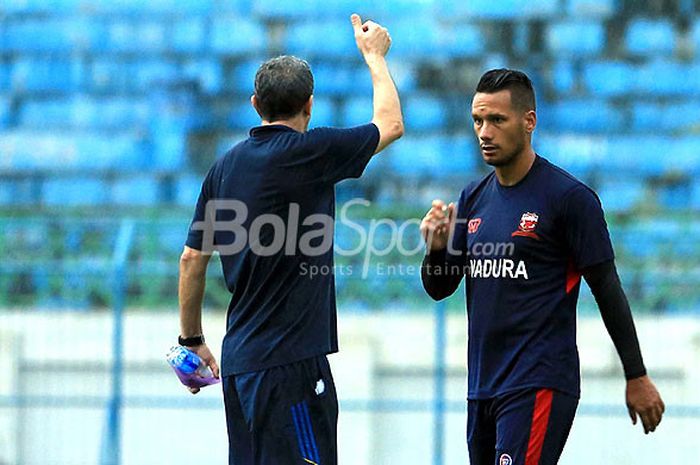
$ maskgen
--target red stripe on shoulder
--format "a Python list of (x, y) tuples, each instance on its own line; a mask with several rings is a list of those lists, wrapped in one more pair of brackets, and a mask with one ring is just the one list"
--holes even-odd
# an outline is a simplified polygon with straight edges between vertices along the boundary
[(581, 278), (581, 274), (575, 267), (573, 261), (569, 261), (567, 272), (566, 283), (566, 294), (570, 293), (579, 283)]

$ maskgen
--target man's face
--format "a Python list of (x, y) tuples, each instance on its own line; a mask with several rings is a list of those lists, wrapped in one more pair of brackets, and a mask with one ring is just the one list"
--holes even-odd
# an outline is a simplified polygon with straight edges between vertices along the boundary
[(491, 166), (504, 166), (512, 162), (525, 148), (529, 141), (530, 135), (534, 129), (536, 120), (535, 111), (524, 111), (513, 108), (510, 90), (504, 90), (493, 93), (486, 93), (476, 92), (472, 102), (472, 116), (474, 123), (474, 129), (484, 161)]

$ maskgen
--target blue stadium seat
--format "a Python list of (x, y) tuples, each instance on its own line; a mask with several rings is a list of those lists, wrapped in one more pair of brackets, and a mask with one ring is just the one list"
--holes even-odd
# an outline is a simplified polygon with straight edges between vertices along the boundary
[(19, 121), (23, 127), (35, 128), (114, 129), (146, 125), (151, 117), (151, 112), (147, 102), (131, 98), (115, 98), (99, 99), (83, 97), (43, 100), (28, 100), (21, 106), (19, 114)]
[(34, 189), (31, 180), (24, 179), (22, 180), (3, 180), (0, 184), (0, 205), (11, 207), (16, 206), (23, 206), (37, 203), (34, 197)]
[(567, 10), (570, 15), (576, 17), (586, 16), (605, 17), (613, 16), (618, 9), (620, 0), (567, 0)]
[(200, 193), (203, 179), (195, 176), (188, 175), (179, 177), (176, 182), (175, 202), (178, 205), (190, 208), (194, 208)]
[(158, 53), (167, 50), (168, 46), (168, 35), (166, 27), (166, 23), (153, 21), (143, 22), (135, 22), (132, 20), (118, 20), (107, 25), (105, 49), (109, 51), (120, 52)]
[(211, 49), (216, 53), (228, 55), (243, 55), (262, 52), (266, 50), (268, 33), (262, 25), (255, 21), (241, 17), (214, 17), (210, 32), (210, 41)]
[(246, 101), (246, 102), (234, 105), (229, 115), (228, 122), (228, 128), (235, 129), (246, 130), (252, 127), (260, 125), (260, 117), (250, 103)]
[(142, 206), (157, 205), (161, 200), (160, 186), (158, 180), (147, 176), (139, 176), (128, 178), (119, 178), (112, 184), (110, 202), (116, 205), (123, 205)]
[(391, 55), (402, 58), (409, 57), (419, 57), (434, 58), (447, 52), (441, 47), (440, 28), (439, 24), (434, 20), (430, 18), (421, 18), (421, 27), (416, 27), (416, 21), (407, 19), (389, 22), (387, 25), (392, 37)]
[(96, 59), (92, 65), (91, 76), (91, 85), (97, 90), (113, 93), (140, 91), (150, 91), (161, 88), (165, 85), (176, 83), (181, 81), (183, 77), (175, 61), (156, 58), (134, 62), (128, 62), (107, 58)]
[(477, 158), (474, 154), (474, 142), (466, 137), (451, 137), (431, 136), (423, 137), (409, 136), (402, 143), (395, 145), (387, 156), (393, 171), (398, 175), (419, 178), (437, 176), (463, 176), (467, 173), (472, 173), (478, 164)]
[(42, 13), (65, 13), (76, 12), (84, 4), (84, 0), (5, 0), (0, 6), (0, 13), (27, 13), (31, 14)]
[(616, 132), (623, 128), (625, 121), (624, 115), (607, 101), (575, 100), (561, 100), (552, 104), (543, 106), (539, 112), (541, 127), (553, 130), (580, 132)]
[(574, 68), (573, 63), (567, 60), (559, 60), (552, 65), (552, 70), (549, 78), (551, 87), (559, 94), (569, 94), (573, 92), (576, 86), (577, 79), (579, 75)]
[(662, 103), (639, 102), (635, 102), (632, 107), (632, 113), (633, 117), (632, 128), (637, 131), (646, 131), (650, 130), (661, 131), (667, 131), (690, 130), (698, 125), (698, 115), (700, 115), (700, 101), (685, 101), (687, 102), (660, 104)]
[(314, 76), (314, 84), (315, 88), (314, 93), (318, 95), (339, 96), (351, 94), (357, 91), (358, 83), (356, 82), (357, 70), (350, 66), (334, 65), (327, 62), (319, 62), (321, 63), (311, 65)]
[(674, 27), (670, 20), (635, 19), (630, 22), (625, 33), (625, 44), (627, 49), (631, 54), (638, 55), (667, 55), (672, 53), (675, 47), (676, 41), (676, 35)]
[(597, 186), (596, 190), (600, 198), (606, 212), (615, 213), (621, 213), (629, 211), (635, 207), (643, 200), (644, 194), (644, 185), (642, 181), (622, 180), (609, 180)]
[(234, 91), (250, 95), (254, 92), (254, 81), (257, 70), (265, 60), (264, 58), (258, 58), (239, 62), (236, 66), (232, 68), (231, 73), (227, 75), (228, 86)]
[(14, 90), (21, 93), (30, 92), (66, 92), (77, 89), (83, 81), (84, 69), (80, 62), (62, 61), (47, 59), (31, 58), (19, 58), (12, 66), (11, 86)]
[(172, 24), (171, 41), (170, 47), (177, 52), (196, 53), (200, 52), (204, 49), (207, 31), (204, 18), (191, 17), (186, 20), (179, 20)]
[(445, 109), (445, 106), (440, 99), (433, 97), (415, 95), (406, 100), (403, 106), (403, 111), (406, 127), (410, 130), (439, 130), (445, 127), (448, 119), (448, 115)]
[[(700, 211), (700, 180), (696, 180), (693, 184), (690, 202), (691, 208), (697, 211)], [(693, 237), (700, 237), (700, 224), (698, 228), (698, 234), (693, 235)]]
[(106, 204), (108, 201), (108, 188), (103, 181), (98, 179), (83, 178), (67, 179), (48, 179), (44, 181), (42, 188), (42, 202), (45, 206), (58, 207), (97, 206)]
[(690, 33), (690, 37), (696, 51), (700, 50), (700, 19), (696, 19), (692, 25), (692, 29)]
[(690, 79), (687, 85), (680, 84), (678, 76), (691, 76), (697, 70), (688, 65), (680, 62), (663, 59), (659, 59), (640, 66), (633, 82), (636, 83), (636, 92), (642, 94), (648, 94), (654, 96), (669, 96), (686, 97), (696, 89), (700, 90), (700, 86), (691, 82), (695, 80)]
[(100, 40), (104, 33), (100, 24), (82, 19), (72, 18), (66, 18), (60, 19), (51, 18), (40, 20), (7, 21), (3, 35), (4, 40), (0, 40), (0, 50), (25, 53), (30, 52), (76, 52), (94, 47)]
[(606, 36), (604, 27), (601, 23), (590, 20), (588, 21), (572, 21), (574, 20), (549, 24), (547, 28), (545, 40), (550, 51), (555, 55), (568, 56), (589, 56), (601, 53), (605, 46)]
[(613, 173), (620, 172), (629, 172), (635, 175), (652, 176), (662, 174), (665, 169), (663, 158), (658, 154), (673, 153), (673, 143), (670, 139), (662, 137), (641, 135), (637, 134), (632, 136), (609, 136), (602, 148), (602, 156), (599, 168), (605, 172)]
[(333, 126), (337, 126), (337, 113), (336, 106), (333, 101), (322, 97), (318, 98), (315, 97), (313, 102), (312, 113), (309, 127)]
[[(541, 132), (536, 131), (533, 136), (533, 145), (537, 153), (579, 178), (586, 178), (589, 173), (598, 167), (604, 154), (605, 143), (603, 138), (589, 135), (570, 134), (570, 135)], [(548, 131), (550, 128), (543, 124), (540, 131)]]
[[(195, 80), (199, 85), (199, 89), (206, 94), (215, 94), (224, 90), (224, 79), (221, 61), (214, 59), (190, 59), (184, 63), (182, 72), (185, 78)], [(249, 84), (252, 88), (252, 79)]]
[(10, 112), (10, 98), (4, 95), (0, 95), (0, 129), (1, 129), (7, 126), (9, 122)]
[(525, 2), (517, 0), (502, 0), (498, 1), (484, 0), (463, 1), (459, 0), (444, 0), (446, 1), (437, 2), (441, 8), (440, 12), (444, 17), (452, 19), (456, 17), (464, 17), (495, 20), (506, 19), (529, 18), (540, 18), (552, 16), (558, 12), (559, 4), (558, 0), (536, 0)]
[(670, 185), (660, 186), (657, 190), (658, 200), (661, 207), (665, 209), (674, 210), (685, 210), (691, 207), (692, 184), (689, 182)]
[[(205, 14), (213, 11), (215, 0), (150, 0), (146, 1), (138, 0), (90, 0), (89, 5), (90, 11), (101, 13), (117, 14), (122, 15), (130, 15), (136, 17), (146, 14), (171, 14), (176, 11), (181, 14)], [(235, 5), (243, 3), (241, 0), (230, 0)]]
[(367, 123), (371, 121), (373, 113), (373, 103), (371, 97), (367, 96), (368, 97), (356, 97), (345, 99), (342, 107), (340, 124), (347, 127), (359, 125)]
[(438, 30), (440, 47), (451, 57), (455, 57), (459, 58), (466, 57), (476, 57), (482, 54), (485, 50), (485, 46), (484, 35), (478, 25), (472, 24), (459, 24), (448, 27), (440, 27)]
[(326, 6), (331, 9), (343, 1), (341, 0), (335, 0), (324, 2), (320, 0), (307, 0), (302, 2), (295, 0), (257, 0), (253, 6), (253, 13), (264, 17), (281, 18), (290, 18), (313, 17), (326, 10)]
[(582, 73), (584, 85), (591, 94), (602, 96), (618, 96), (631, 94), (635, 92), (635, 80), (637, 72), (635, 66), (626, 62), (616, 61), (597, 61), (585, 65)]
[(314, 56), (343, 58), (352, 57), (358, 54), (349, 21), (344, 18), (343, 22), (339, 20), (319, 23), (318, 21), (302, 23), (291, 22), (287, 27), (284, 41), (285, 53), (291, 54), (305, 58)]

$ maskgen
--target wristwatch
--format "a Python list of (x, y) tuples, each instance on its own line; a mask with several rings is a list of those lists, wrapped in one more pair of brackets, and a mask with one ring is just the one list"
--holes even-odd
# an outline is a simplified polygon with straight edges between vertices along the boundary
[(184, 338), (180, 335), (178, 338), (178, 344), (182, 346), (190, 347), (202, 345), (205, 343), (205, 339), (203, 335), (200, 335)]

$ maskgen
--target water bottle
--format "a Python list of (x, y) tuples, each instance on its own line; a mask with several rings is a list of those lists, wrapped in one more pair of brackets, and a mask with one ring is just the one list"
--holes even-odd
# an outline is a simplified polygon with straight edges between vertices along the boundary
[(172, 347), (167, 355), (167, 360), (182, 383), (187, 386), (192, 387), (200, 387), (211, 384), (218, 383), (219, 379), (214, 377), (210, 369), (202, 360), (198, 355), (185, 347), (177, 345)]

